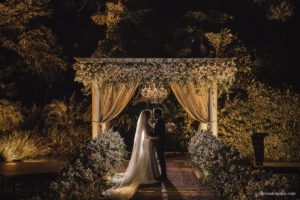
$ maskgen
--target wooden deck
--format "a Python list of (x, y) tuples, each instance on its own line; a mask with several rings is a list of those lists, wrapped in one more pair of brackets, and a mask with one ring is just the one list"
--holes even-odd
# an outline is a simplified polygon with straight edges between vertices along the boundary
[(264, 167), (285, 167), (300, 168), (300, 162), (287, 162), (271, 161), (264, 161), (263, 164)]
[(38, 160), (34, 161), (34, 160), (30, 161), (20, 162), (6, 162), (0, 163), (0, 175), (3, 175), (5, 179), (8, 178), (20, 176), (25, 175), (39, 174), (52, 173), (56, 173), (60, 171), (65, 166), (66, 162), (52, 159), (48, 159), (46, 160)]
[(20, 162), (8, 162), (0, 163), (0, 200), (14, 200), (29, 197), (35, 192), (36, 188), (41, 188), (42, 185), (46, 187), (43, 189), (47, 189), (49, 181), (53, 179), (53, 178), (58, 172), (62, 170), (66, 163), (65, 161), (56, 160), (52, 159), (45, 160), (40, 160)]

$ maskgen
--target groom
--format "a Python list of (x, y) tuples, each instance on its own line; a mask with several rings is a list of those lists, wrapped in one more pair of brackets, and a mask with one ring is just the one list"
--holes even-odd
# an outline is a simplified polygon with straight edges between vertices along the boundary
[(164, 156), (165, 135), (165, 126), (164, 121), (162, 118), (162, 114), (163, 112), (161, 108), (155, 108), (154, 111), (154, 118), (156, 121), (154, 124), (154, 130), (153, 128), (154, 134), (153, 132), (154, 137), (152, 138), (154, 145), (155, 150), (157, 153), (158, 158), (160, 163), (161, 171), (161, 181), (167, 180), (166, 171), (166, 166)]

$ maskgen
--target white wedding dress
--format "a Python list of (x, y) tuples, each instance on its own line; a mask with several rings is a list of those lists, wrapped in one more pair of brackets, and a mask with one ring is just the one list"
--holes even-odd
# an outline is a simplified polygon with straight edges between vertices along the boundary
[(138, 119), (133, 148), (131, 158), (125, 173), (118, 173), (112, 178), (112, 182), (116, 185), (105, 192), (107, 195), (115, 199), (129, 199), (133, 196), (137, 189), (140, 184), (152, 184), (158, 182), (157, 180), (160, 176), (158, 165), (155, 155), (152, 140), (148, 137), (151, 129), (145, 112), (146, 111), (142, 111)]

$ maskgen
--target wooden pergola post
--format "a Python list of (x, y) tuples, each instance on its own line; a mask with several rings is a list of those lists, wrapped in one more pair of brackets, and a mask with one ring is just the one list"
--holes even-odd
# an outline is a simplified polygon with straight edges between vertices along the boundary
[(100, 117), (100, 90), (98, 85), (96, 81), (94, 81), (92, 88), (92, 139), (96, 138), (97, 136), (100, 131), (100, 123), (99, 125)]
[(217, 137), (218, 137), (217, 120), (217, 85), (213, 80), (212, 85), (211, 89), (210, 87), (209, 98), (209, 118), (210, 124), (209, 129), (212, 134)]

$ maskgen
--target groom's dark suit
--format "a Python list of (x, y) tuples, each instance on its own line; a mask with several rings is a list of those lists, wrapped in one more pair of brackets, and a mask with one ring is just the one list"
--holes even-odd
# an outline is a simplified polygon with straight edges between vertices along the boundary
[(166, 166), (164, 156), (165, 137), (165, 125), (164, 120), (160, 118), (157, 121), (154, 125), (154, 133), (153, 133), (155, 137), (159, 137), (159, 139), (154, 139), (153, 141), (155, 149), (157, 153), (158, 158), (160, 163), (161, 169), (161, 178), (164, 179), (166, 178)]

